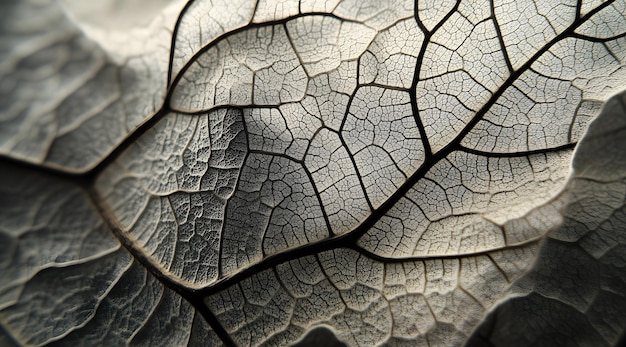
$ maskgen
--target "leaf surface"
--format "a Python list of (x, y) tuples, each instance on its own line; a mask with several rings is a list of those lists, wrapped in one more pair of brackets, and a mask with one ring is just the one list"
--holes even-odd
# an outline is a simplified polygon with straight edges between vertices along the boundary
[(531, 270), (517, 281), (508, 294), (513, 298), (498, 305), (477, 330), (467, 346), (482, 346), (485, 340), (494, 345), (525, 346), (530, 344), (540, 346), (551, 345), (543, 336), (550, 336), (564, 345), (579, 346), (587, 345), (604, 346), (614, 345), (619, 338), (623, 341), (624, 328), (626, 320), (621, 313), (625, 306), (624, 257), (625, 231), (626, 165), (623, 154), (625, 145), (623, 140), (626, 122), (626, 93), (622, 92), (607, 102), (601, 114), (591, 124), (573, 160), (573, 177), (568, 184), (568, 206), (564, 211), (564, 222), (543, 244), (537, 261)]
[[(626, 23), (624, 1), (446, 1), (442, 2), (350, 1), (222, 1), (156, 2), (135, 18), (112, 6), (107, 10), (121, 27), (94, 18), (76, 1), (66, 0), (62, 12), (57, 3), (11, 2), (3, 6), (16, 13), (47, 9), (50, 17), (35, 17), (30, 25), (4, 24), (2, 40), (18, 49), (4, 51), (6, 81), (2, 85), (3, 121), (0, 150), (9, 159), (3, 160), (2, 240), (5, 245), (0, 290), (0, 342), (33, 344), (256, 345), (302, 344), (318, 336), (352, 345), (444, 346), (487, 343), (506, 345), (509, 337), (535, 344), (542, 332), (561, 327), (559, 316), (575, 316), (572, 343), (614, 344), (624, 329), (618, 308), (609, 311), (615, 318), (602, 318), (599, 312), (626, 293), (620, 281), (620, 211), (623, 206), (619, 130), (610, 131), (625, 115), (619, 99), (613, 98), (585, 136), (587, 126), (626, 81)], [(536, 328), (533, 309), (555, 312), (554, 319)], [(70, 64), (67, 56), (87, 57), (86, 65)], [(43, 30), (45, 23), (57, 23), (52, 31)], [(517, 321), (528, 329), (512, 330)]]
[[(158, 44), (161, 39), (169, 40), (168, 26), (174, 24), (175, 14), (171, 8), (156, 18), (151, 18), (149, 35), (130, 24), (123, 36), (107, 28), (82, 21), (73, 14), (80, 14), (80, 3), (70, 0), (63, 2), (64, 7), (57, 1), (23, 1), (11, 0), (2, 3), (2, 29), (0, 59), (0, 77), (3, 82), (0, 88), (1, 107), (0, 116), (0, 154), (70, 172), (83, 172), (95, 167), (134, 129), (157, 111), (163, 102), (166, 84), (168, 47)], [(97, 11), (105, 18), (107, 4), (103, 2)]]
[(0, 214), (2, 223), (0, 228), (3, 250), (0, 266), (2, 278), (0, 289), (0, 325), (5, 338), (18, 345), (151, 345), (215, 345), (221, 342), (197, 310), (178, 294), (167, 288), (126, 252), (105, 224), (84, 191), (66, 180), (30, 171), (4, 163), (0, 183), (2, 194)]

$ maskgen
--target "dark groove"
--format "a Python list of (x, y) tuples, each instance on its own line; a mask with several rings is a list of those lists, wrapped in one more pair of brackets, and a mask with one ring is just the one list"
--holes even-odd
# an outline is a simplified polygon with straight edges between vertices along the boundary
[[(289, 45), (293, 51), (299, 63), (308, 79), (310, 81), (311, 77), (309, 73), (305, 67), (305, 64), (294, 44), (294, 40), (292, 39), (291, 34), (288, 28), (287, 29), (287, 24), (286, 22), (281, 25), (283, 29)], [(308, 86), (308, 81), (307, 83), (307, 88)], [(306, 92), (305, 90), (305, 94), (306, 96)], [(299, 13), (301, 13), (300, 10)], [(254, 100), (254, 98), (251, 99)]]
[(175, 51), (176, 44), (176, 40), (178, 36), (178, 32), (183, 19), (185, 15), (191, 6), (197, 0), (189, 0), (184, 6), (181, 10), (176, 21), (172, 35), (170, 47), (170, 54), (168, 64), (167, 80), (166, 84), (169, 89), (171, 81)]
[(226, 331), (217, 318), (208, 307), (202, 300), (202, 298), (189, 292), (179, 293), (182, 296), (202, 315), (205, 320), (222, 341), (226, 347), (236, 347), (237, 345), (231, 337), (229, 333)]
[(414, 0), (414, 6), (413, 4), (414, 11), (413, 15), (414, 19), (416, 22), (418, 27), (422, 32), (425, 36), (428, 32), (428, 30), (427, 29), (421, 21), (419, 15), (419, 10), (418, 6), (419, 0)]
[[(315, 184), (313, 179), (312, 174), (308, 168), (304, 164), (304, 160), (298, 160), (290, 156), (285, 154), (275, 153), (270, 152), (261, 150), (249, 150), (249, 153), (275, 157), (282, 158), (289, 161), (299, 164), (307, 176), (315, 193), (316, 197), (322, 213), (326, 226), (328, 230), (328, 237), (334, 236), (328, 217), (326, 210), (321, 200), (321, 196)], [(303, 156), (306, 157), (306, 153), (308, 152), (308, 148), (310, 148), (310, 142)], [(220, 257), (217, 259), (221, 259), (221, 255)], [(318, 130), (316, 134), (320, 131)], [(319, 129), (323, 129), (323, 127)]]
[(575, 148), (577, 144), (575, 141), (570, 143), (550, 148), (515, 152), (487, 152), (465, 147), (460, 144), (458, 150), (467, 153), (489, 158), (512, 158), (535, 155), (551, 153), (566, 150), (570, 150)]
[[(375, 210), (369, 196), (365, 185), (363, 181), (363, 176), (362, 176), (356, 163), (355, 156), (351, 151), (345, 140), (343, 136), (344, 127), (350, 114), (350, 110), (355, 97), (358, 92), (361, 88), (361, 86), (357, 84), (356, 88), (349, 97), (341, 124), (338, 131), (335, 131), (331, 129), (326, 129), (334, 133), (336, 133), (343, 147), (347, 153), (349, 157), (351, 163), (354, 168), (360, 187), (364, 194), (364, 197), (367, 203), (368, 207), (371, 212), (375, 211)], [(359, 71), (360, 61), (357, 66), (357, 82), (358, 84)], [(311, 143), (312, 143), (315, 138), (312, 138)], [(333, 151), (334, 154), (337, 150)]]
[(436, 259), (455, 259), (472, 256), (486, 255), (504, 250), (520, 248), (526, 247), (531, 244), (539, 242), (545, 238), (544, 236), (526, 241), (521, 243), (505, 246), (500, 249), (494, 249), (482, 251), (460, 256), (456, 255), (421, 256), (398, 259), (394, 259), (380, 256), (368, 251), (357, 245), (353, 236), (353, 232), (297, 247), (267, 257), (260, 262), (243, 269), (236, 273), (218, 280), (213, 284), (207, 287), (195, 290), (200, 296), (210, 296), (222, 291), (246, 278), (283, 263), (300, 258), (339, 248), (345, 248), (352, 249), (369, 258), (379, 261), (391, 263), (401, 263), (409, 261)]
[(336, 236), (335, 235), (332, 229), (331, 224), (329, 220), (328, 215), (326, 212), (326, 208), (322, 202), (320, 193), (317, 187), (313, 182), (314, 182), (311, 171), (304, 165), (300, 165), (310, 181), (312, 188), (316, 195), (317, 200), (326, 226), (328, 231), (328, 237)]
[(509, 73), (510, 74), (514, 72), (514, 68), (513, 67), (504, 41), (502, 32), (501, 31), (500, 26), (495, 13), (495, 0), (489, 0), (490, 5), (491, 17), (495, 27), (496, 33), (500, 46), (501, 51), (502, 51)]
[(459, 259), (482, 256), (488, 256), (493, 253), (501, 252), (505, 250), (509, 250), (528, 247), (530, 245), (535, 244), (544, 239), (544, 235), (540, 237), (535, 238), (511, 245), (506, 245), (496, 248), (462, 254), (436, 255), (427, 255), (403, 257), (397, 258), (382, 256), (372, 252), (358, 245), (354, 244), (347, 247), (359, 253), (360, 254), (373, 260), (385, 263), (400, 263), (418, 261), (436, 260), (445, 259)]
[(458, 0), (455, 5), (433, 29), (432, 31), (428, 32), (421, 22), (418, 17), (417, 0), (416, 0), (415, 7), (415, 17), (418, 24), (424, 33), (424, 38), (416, 62), (413, 79), (410, 88), (409, 92), (414, 119), (419, 130), (423, 146), (424, 146), (425, 162), (428, 162), (432, 156), (432, 149), (426, 133), (424, 125), (419, 114), (419, 110), (417, 103), (416, 89), (419, 82), (422, 69), (424, 67), (423, 60), (430, 40), (434, 34), (453, 14), (457, 12), (459, 6), (461, 1)]
[(622, 38), (626, 37), (626, 32), (623, 32), (623, 33), (616, 35), (604, 38), (590, 36), (582, 34), (576, 33), (572, 33), (571, 37), (576, 39), (580, 39), (596, 43), (604, 43), (616, 40)]
[(407, 88), (402, 87), (385, 85), (383, 84), (374, 82), (371, 82), (367, 83), (363, 83), (361, 84), (359, 83), (357, 88), (368, 87), (374, 87), (376, 88), (390, 90), (404, 92), (410, 92), (410, 88), (411, 87)]
[(576, 6), (575, 15), (576, 20), (580, 19), (581, 15), (582, 7), (583, 0), (577, 0)]
[[(490, 261), (498, 270), (506, 280), (508, 284), (512, 284), (513, 282), (512, 280), (506, 272), (498, 263), (492, 256), (491, 254), (487, 254), (486, 256)], [(505, 236), (505, 243), (508, 243)]]
[(615, 55), (615, 54), (608, 45), (604, 42), (601, 43), (601, 44), (612, 58), (621, 65), (621, 59)]
[(152, 116), (148, 118), (134, 129), (102, 160), (93, 167), (84, 173), (83, 175), (89, 182), (95, 182), (97, 176), (143, 135), (149, 130), (153, 128), (162, 118), (170, 112), (170, 111), (165, 105)]
[(315, 255), (320, 252), (332, 249), (351, 246), (352, 240), (348, 237), (352, 234), (344, 234), (324, 239), (316, 242), (289, 249), (285, 251), (268, 256), (260, 262), (251, 265), (238, 271), (237, 273), (224, 277), (208, 287), (202, 288), (195, 291), (202, 296), (208, 296), (219, 292), (248, 277), (277, 265), (299, 258), (311, 255)]
[[(414, 6), (414, 16), (419, 28), (421, 29), (424, 34), (424, 38), (417, 58), (412, 82), (409, 90), (410, 102), (416, 125), (420, 134), (420, 138), (424, 151), (424, 160), (428, 161), (432, 155), (432, 149), (426, 133), (424, 125), (419, 114), (419, 109), (417, 105), (417, 99), (415, 90), (419, 81), (419, 77), (423, 63), (423, 59), (432, 34), (428, 32), (423, 24), (419, 19), (418, 10), (418, 1), (416, 0)], [(458, 7), (459, 3), (458, 1), (457, 4), (452, 12)]]
[[(242, 110), (238, 110), (238, 111), (245, 135), (246, 147), (247, 152), (244, 156), (241, 167), (238, 172), (235, 186), (231, 196), (226, 199), (224, 210), (224, 220), (222, 221), (219, 233), (220, 236), (224, 234), (224, 230), (226, 225), (226, 217), (228, 216), (230, 204), (229, 205), (229, 200), (237, 194), (241, 180), (242, 174), (247, 163), (249, 157), (251, 153), (250, 147), (249, 134), (245, 120), (244, 112)], [(217, 258), (218, 260), (222, 259), (223, 249), (223, 241), (221, 237), (219, 240), (219, 246)], [(220, 263), (217, 268), (218, 270), (218, 278), (222, 277), (222, 267)], [(210, 125), (209, 127), (209, 137), (212, 141)]]

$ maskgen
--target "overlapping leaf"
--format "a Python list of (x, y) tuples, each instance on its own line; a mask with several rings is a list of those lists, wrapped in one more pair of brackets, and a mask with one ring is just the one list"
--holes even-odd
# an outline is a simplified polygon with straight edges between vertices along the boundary
[[(1, 3), (2, 23), (0, 41), (0, 101), (0, 154), (69, 171), (85, 171), (95, 166), (138, 125), (154, 114), (162, 104), (166, 85), (168, 47), (161, 44), (162, 40), (169, 40), (169, 27), (175, 20), (172, 9), (149, 22), (151, 29), (148, 35), (130, 23), (127, 28), (119, 28), (124, 37), (111, 28), (70, 20), (65, 13), (82, 4), (74, 1), (64, 1), (66, 11), (55, 1), (30, 1), (12, 0)], [(107, 15), (106, 10), (99, 9), (99, 15)], [(123, 25), (118, 19), (114, 25)]]
[(573, 160), (573, 178), (568, 185), (570, 203), (564, 212), (565, 222), (544, 242), (537, 262), (532, 269), (511, 288), (510, 295), (514, 298), (504, 302), (494, 310), (473, 336), (467, 346), (482, 346), (486, 341), (497, 346), (549, 346), (558, 340), (560, 345), (577, 346), (613, 346), (620, 337), (623, 345), (626, 319), (621, 313), (626, 306), (624, 272), (625, 261), (626, 221), (624, 208), (626, 196), (626, 163), (624, 159), (626, 119), (626, 92), (622, 93), (608, 101), (603, 111), (591, 125)]
[(187, 301), (160, 282), (125, 251), (102, 220), (82, 189), (65, 180), (31, 172), (12, 165), (3, 164), (0, 176), (0, 234), (3, 250), (0, 260), (0, 322), (5, 341), (21, 345), (123, 345), (127, 344), (153, 346), (220, 344), (219, 340), (198, 311)]

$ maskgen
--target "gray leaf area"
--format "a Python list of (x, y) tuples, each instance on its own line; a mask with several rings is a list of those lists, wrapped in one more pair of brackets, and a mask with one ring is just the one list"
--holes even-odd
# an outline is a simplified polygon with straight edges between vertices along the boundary
[(626, 22), (626, 1), (439, 0), (435, 1), (369, 0), (148, 0), (87, 2), (76, 0), (6, 0), (0, 7), (0, 346), (221, 346), (614, 346), (624, 340), (626, 324)]
[(568, 205), (564, 212), (564, 223), (544, 241), (537, 260), (532, 269), (515, 283), (510, 292), (511, 298), (497, 306), (476, 331), (466, 346), (552, 346), (556, 343), (565, 346), (612, 346), (621, 335), (623, 344), (626, 324), (626, 276), (626, 156), (626, 91), (608, 101), (602, 113), (592, 124), (581, 142), (573, 160), (573, 176), (568, 186)]
[[(143, 37), (132, 28), (118, 28), (124, 31), (125, 40), (121, 41), (109, 30), (96, 25), (80, 27), (70, 19), (76, 1), (69, 0), (63, 1), (6, 0), (0, 4), (0, 148), (1, 154), (30, 162), (76, 172), (88, 170), (99, 162), (133, 129), (161, 107), (166, 85), (168, 47), (156, 43), (170, 38), (169, 28), (176, 17), (164, 13), (152, 19), (150, 37)], [(127, 52), (119, 47), (137, 46), (139, 41), (145, 46)], [(107, 16), (105, 9), (98, 9), (99, 16)], [(115, 52), (106, 51), (114, 43)], [(107, 129), (106, 136), (102, 136), (102, 129)]]
[(83, 190), (64, 180), (5, 164), (0, 172), (0, 237), (3, 251), (0, 255), (0, 314), (1, 333), (0, 345), (46, 345), (51, 346), (136, 345), (155, 346), (220, 344), (219, 340), (197, 311), (179, 295), (167, 288), (128, 254), (105, 225)]

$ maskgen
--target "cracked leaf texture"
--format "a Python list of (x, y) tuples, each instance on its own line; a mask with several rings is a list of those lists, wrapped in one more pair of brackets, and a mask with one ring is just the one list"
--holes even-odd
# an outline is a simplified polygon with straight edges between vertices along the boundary
[(608, 99), (626, 86), (626, 1), (468, 0), (447, 1), (353, 0), (219, 0), (102, 2), (92, 5), (78, 1), (26, 0), (0, 3), (0, 250), (0, 345), (285, 346), (335, 342), (351, 346), (616, 345), (626, 326), (624, 272), (624, 123), (626, 110), (624, 94)]

